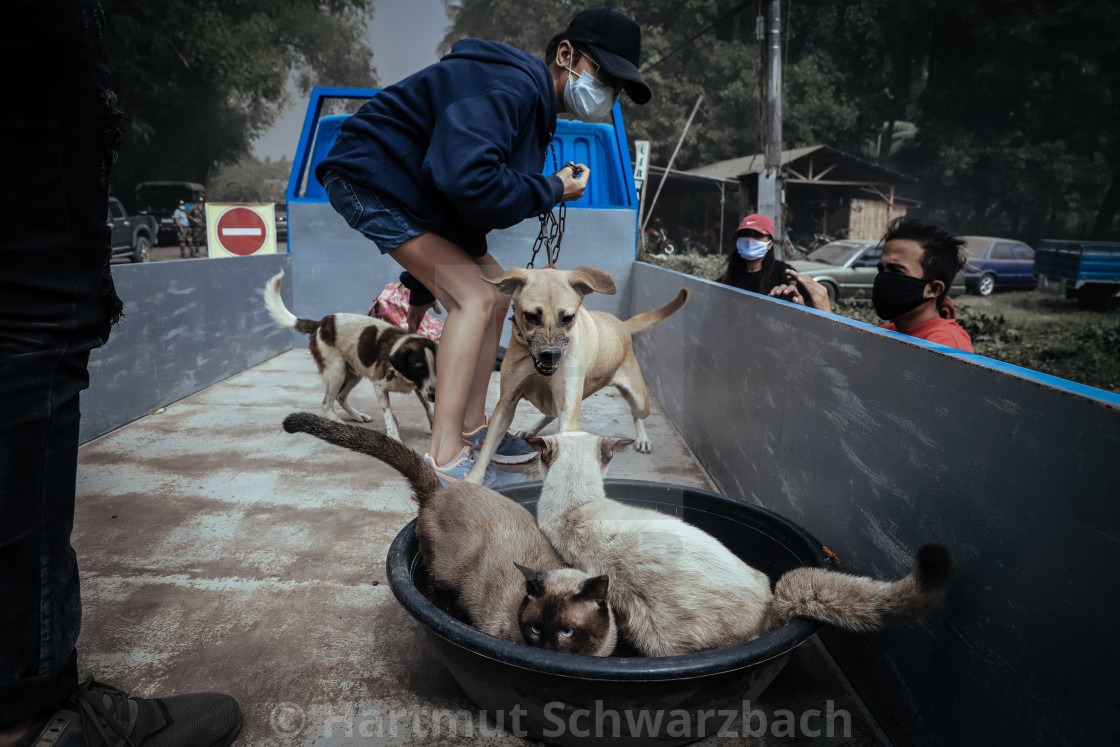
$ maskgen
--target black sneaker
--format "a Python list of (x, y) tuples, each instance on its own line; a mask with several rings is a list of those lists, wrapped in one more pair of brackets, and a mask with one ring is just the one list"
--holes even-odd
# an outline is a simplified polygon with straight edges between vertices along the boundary
[[(507, 432), (503, 436), (490, 460), (492, 465), (517, 465), (528, 464), (538, 458), (538, 452), (526, 441)], [(485, 416), (484, 424), (469, 433), (462, 433), (462, 443), (471, 447), (473, 452), (478, 452), (488, 433), (489, 416)]]
[(242, 712), (236, 700), (228, 695), (216, 693), (200, 693), (150, 699), (129, 696), (121, 690), (96, 682), (91, 677), (86, 679), (71, 698), (45, 720), (37, 723), (17, 746), (23, 747), (226, 747), (236, 739), (242, 725)]

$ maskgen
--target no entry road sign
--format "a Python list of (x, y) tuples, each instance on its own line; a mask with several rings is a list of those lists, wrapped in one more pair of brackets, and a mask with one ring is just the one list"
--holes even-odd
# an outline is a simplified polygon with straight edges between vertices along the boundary
[(246, 256), (262, 253), (275, 253), (274, 208), (272, 204), (256, 205), (226, 205), (207, 203), (208, 222), (212, 229), (211, 256)]

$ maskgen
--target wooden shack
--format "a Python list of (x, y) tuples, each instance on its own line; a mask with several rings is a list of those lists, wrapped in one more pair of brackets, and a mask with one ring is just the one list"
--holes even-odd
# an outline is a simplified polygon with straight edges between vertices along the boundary
[[(805, 243), (818, 233), (837, 238), (876, 239), (882, 236), (889, 220), (907, 213), (918, 202), (899, 196), (897, 189), (917, 183), (915, 179), (826, 145), (808, 147), (783, 151), (781, 161), (786, 211), (785, 222), (787, 232), (795, 241)], [(676, 181), (678, 189), (707, 182), (726, 187), (734, 184), (738, 189), (737, 215), (724, 217), (728, 224), (756, 209), (758, 173), (764, 169), (764, 155), (758, 154), (718, 162), (670, 175), (670, 181)], [(728, 198), (725, 210), (734, 210), (735, 201)]]

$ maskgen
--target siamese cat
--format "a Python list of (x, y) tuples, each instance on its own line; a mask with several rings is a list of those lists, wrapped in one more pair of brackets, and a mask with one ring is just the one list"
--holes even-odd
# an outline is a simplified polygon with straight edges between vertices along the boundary
[(545, 539), (528, 509), (490, 489), (464, 481), (444, 487), (430, 466), (414, 450), (380, 432), (334, 421), (307, 412), (289, 414), (282, 423), (287, 433), (305, 432), (331, 443), (380, 459), (403, 474), (410, 484), (419, 507), (416, 531), (422, 563), (434, 586), (453, 595), (472, 626), (500, 639), (555, 651), (608, 657), (616, 647), (617, 627), (607, 601), (608, 576), (585, 574), (564, 563)]
[(653, 510), (626, 505), (606, 497), (602, 480), (614, 449), (631, 443), (630, 439), (601, 438), (584, 432), (567, 432), (528, 440), (540, 453), (540, 467), (545, 476), (537, 514), (540, 528), (564, 561), (593, 575), (605, 574), (611, 577), (606, 599), (617, 617), (620, 635), (640, 653), (650, 656), (674, 656), (734, 645), (760, 637), (799, 616), (855, 631), (871, 631), (890, 623), (914, 619), (940, 599), (951, 574), (951, 557), (943, 546), (930, 544), (920, 548), (913, 571), (898, 581), (886, 582), (818, 568), (797, 568), (782, 575), (772, 593), (769, 577), (742, 561), (711, 536), (677, 518)]

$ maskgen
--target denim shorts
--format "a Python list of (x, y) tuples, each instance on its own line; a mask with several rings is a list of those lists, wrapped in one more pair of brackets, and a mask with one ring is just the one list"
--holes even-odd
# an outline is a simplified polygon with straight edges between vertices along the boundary
[(323, 185), (332, 206), (347, 221), (348, 225), (373, 241), (382, 254), (387, 254), (407, 241), (429, 231), (420, 226), (402, 209), (391, 201), (383, 201), (374, 192), (357, 187), (336, 172), (331, 171), (326, 174)]

